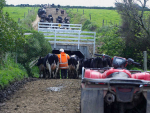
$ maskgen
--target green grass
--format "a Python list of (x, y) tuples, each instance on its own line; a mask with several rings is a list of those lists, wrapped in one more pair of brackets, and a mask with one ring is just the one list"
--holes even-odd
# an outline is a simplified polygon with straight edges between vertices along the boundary
[[(31, 23), (36, 19), (37, 13), (39, 8), (37, 7), (4, 7), (3, 10), (4, 15), (7, 11), (9, 15), (9, 17), (11, 17), (16, 23), (17, 21), (20, 27), (21, 26), (24, 30), (25, 32), (29, 32), (33, 30), (32, 25)], [(19, 19), (20, 17), (20, 22), (18, 22), (18, 17)], [(24, 16), (25, 13), (25, 18)]]
[(32, 26), (32, 22), (36, 19), (37, 13), (35, 10), (31, 10), (25, 18), (21, 20), (22, 21), (18, 24), (27, 32), (31, 32), (30, 31), (34, 30)]
[[(71, 18), (70, 21), (71, 23), (76, 24), (80, 24), (78, 23), (82, 24), (86, 21), (84, 20), (89, 20), (93, 23), (99, 27), (102, 27), (103, 26), (103, 22), (104, 22), (104, 26), (111, 25), (121, 25), (121, 19), (120, 14), (118, 14), (117, 10), (100, 9), (82, 9), (79, 8), (77, 13), (77, 9), (75, 8), (73, 8), (73, 11), (71, 7), (70, 9), (68, 8), (66, 9), (64, 8), (67, 12), (70, 18)], [(146, 16), (150, 14), (150, 11), (145, 11), (144, 13), (145, 17), (144, 15), (145, 18), (150, 18)], [(84, 14), (83, 15), (83, 10), (84, 10)], [(91, 21), (90, 18), (90, 14), (91, 16)]]
[(8, 12), (10, 17), (16, 22), (18, 22), (18, 18), (20, 18), (20, 20), (24, 19), (24, 15), (25, 13), (25, 17), (26, 17), (28, 13), (28, 9), (30, 11), (31, 10), (35, 10), (36, 13), (38, 11), (38, 7), (33, 8), (35, 7), (31, 8), (33, 7), (4, 7), (3, 10), (4, 15), (7, 11)]
[(8, 60), (3, 60), (3, 62), (0, 66), (0, 89), (2, 89), (10, 85), (10, 83), (15, 82), (13, 81), (18, 81), (24, 79), (26, 77), (28, 77), (27, 73), (25, 69), (22, 65), (18, 64), (15, 63), (13, 58), (10, 57), (10, 53), (7, 59)]
[(34, 74), (33, 77), (39, 78), (39, 70), (38, 66), (34, 66), (31, 68), (31, 72)]
[[(78, 9), (78, 13), (76, 8), (75, 7), (72, 11), (72, 9), (66, 9), (67, 13), (69, 13), (69, 16), (71, 16), (71, 22), (75, 23), (73, 24), (77, 23), (75, 24), (80, 23), (82, 23), (82, 18), (83, 19), (85, 18), (90, 20), (90, 13), (91, 15), (91, 22), (94, 23), (92, 22), (96, 23), (96, 25), (100, 27), (103, 26), (103, 19), (104, 21), (104, 25), (114, 24), (118, 24), (116, 25), (120, 24), (121, 20), (120, 16), (117, 12), (116, 10), (99, 9), (84, 9), (84, 16), (83, 13), (83, 9)], [(81, 22), (80, 22), (76, 20), (80, 20)], [(72, 18), (72, 17), (76, 17), (77, 18)]]
[(13, 68), (5, 70), (0, 70), (0, 84), (1, 88), (5, 88), (3, 87), (9, 86), (9, 84), (15, 81), (18, 81), (24, 79), (24, 77), (28, 77), (26, 72), (18, 68), (11, 67)]

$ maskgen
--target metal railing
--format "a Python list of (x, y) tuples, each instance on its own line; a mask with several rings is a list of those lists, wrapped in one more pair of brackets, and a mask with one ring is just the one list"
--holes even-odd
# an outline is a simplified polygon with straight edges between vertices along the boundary
[(71, 30), (69, 29), (76, 30), (82, 30), (82, 24), (73, 24), (59, 23), (54, 23), (42, 22), (38, 22), (38, 31), (40, 31), (44, 29), (44, 30), (47, 29), (64, 29)]
[(49, 41), (52, 45), (52, 43), (54, 44), (54, 48), (56, 48), (56, 45), (57, 43), (62, 44), (71, 44), (78, 45), (78, 49), (80, 49), (80, 45), (83, 44), (93, 45), (93, 54), (95, 54), (95, 40), (96, 32), (90, 32), (86, 31), (74, 30), (58, 29), (41, 29), (43, 30), (39, 30), (39, 32), (43, 33), (46, 39), (49, 39)]

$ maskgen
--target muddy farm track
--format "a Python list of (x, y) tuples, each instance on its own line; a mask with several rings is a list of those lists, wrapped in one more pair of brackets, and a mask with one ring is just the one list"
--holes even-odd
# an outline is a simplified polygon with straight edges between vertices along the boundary
[[(0, 113), (80, 113), (80, 100), (81, 88), (80, 90), (81, 79), (37, 79), (35, 80), (27, 81), (22, 83), (22, 81), (18, 84), (17, 88), (13, 94), (8, 94), (13, 91), (8, 90), (10, 89), (5, 89), (8, 91), (0, 91), (0, 98), (2, 97), (5, 97), (2, 102), (1, 99), (0, 100)], [(64, 19), (66, 17), (67, 17), (66, 11), (63, 16), (60, 12), (56, 13), (56, 8), (47, 8), (47, 15), (52, 14), (53, 18), (55, 23), (58, 16), (60, 16)], [(32, 23), (34, 29), (37, 30), (38, 26), (38, 22), (40, 21), (40, 18), (37, 16), (36, 20)], [(54, 88), (50, 89), (48, 89), (52, 87), (60, 88), (59, 91), (55, 91), (55, 89)], [(19, 89), (18, 87), (22, 86)], [(15, 86), (14, 84), (13, 87)], [(7, 98), (6, 96), (7, 94)]]
[[(5, 101), (0, 107), (0, 113), (80, 113), (80, 86), (81, 80), (79, 79), (39, 79), (39, 80), (28, 82), (19, 90), (14, 93), (15, 94), (11, 96), (10, 100)], [(57, 91), (53, 89), (55, 88), (50, 89), (50, 87), (54, 87), (61, 88)]]

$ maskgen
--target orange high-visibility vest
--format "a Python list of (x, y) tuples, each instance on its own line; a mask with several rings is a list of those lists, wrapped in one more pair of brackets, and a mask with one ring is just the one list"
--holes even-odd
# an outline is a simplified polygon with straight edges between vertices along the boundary
[(58, 54), (59, 62), (59, 68), (62, 69), (67, 69), (68, 67), (68, 60), (70, 59), (69, 55), (63, 52), (60, 53), (62, 54)]

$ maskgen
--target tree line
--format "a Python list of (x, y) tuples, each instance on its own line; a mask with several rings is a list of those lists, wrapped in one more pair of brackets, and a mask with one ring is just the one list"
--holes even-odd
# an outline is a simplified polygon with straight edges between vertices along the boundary
[(8, 13), (3, 14), (3, 8), (5, 5), (5, 0), (1, 0), (0, 5), (0, 43), (0, 69), (1, 69), (5, 67), (5, 62), (7, 61), (8, 53), (13, 60), (14, 58), (14, 62), (15, 62), (24, 66), (29, 76), (32, 76), (31, 70), (29, 66), (29, 63), (34, 60), (40, 56), (45, 56), (46, 54), (51, 52), (51, 46), (49, 42), (45, 39), (43, 34), (39, 33), (36, 31), (31, 31), (32, 34), (28, 36), (26, 36), (24, 35), (25, 31), (23, 27), (24, 26), (21, 26), (11, 18), (10, 18)]
[[(51, 4), (52, 5), (48, 4), (36, 4), (32, 5), (28, 4), (17, 4), (19, 5), (7, 4), (4, 6), (8, 7), (40, 7), (44, 6), (44, 5), (53, 7), (54, 8), (58, 8), (56, 7), (61, 8), (59, 7), (64, 8), (73, 8), (88, 9), (103, 9), (116, 10), (116, 6), (117, 6), (123, 3), (117, 2), (115, 3), (115, 7), (107, 7), (93, 6), (69, 6), (71, 5), (62, 6), (58, 4), (59, 5)], [(135, 4), (137, 8), (138, 6), (138, 10), (142, 10), (142, 6), (141, 6), (137, 4)], [(150, 9), (147, 7), (145, 7), (145, 11), (150, 11)]]
[(106, 54), (109, 54), (113, 56), (115, 55), (121, 56), (127, 58), (132, 58), (136, 61), (141, 63), (143, 66), (143, 51), (147, 51), (148, 55), (147, 62), (149, 70), (150, 68), (150, 64), (149, 66), (150, 60), (150, 13), (148, 12), (146, 12), (146, 5), (147, 1), (145, 0), (142, 2), (141, 0), (137, 0), (141, 5), (141, 7), (138, 7), (136, 3), (134, 1), (130, 0), (123, 0), (123, 2), (118, 4), (116, 4), (116, 7), (117, 11), (121, 16), (122, 21), (120, 25), (112, 28), (106, 28), (100, 29), (100, 31), (103, 37), (100, 39), (103, 44), (103, 46), (99, 48), (99, 52), (105, 51)]

